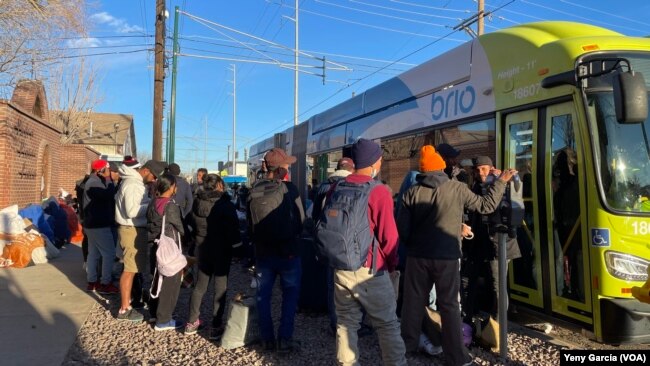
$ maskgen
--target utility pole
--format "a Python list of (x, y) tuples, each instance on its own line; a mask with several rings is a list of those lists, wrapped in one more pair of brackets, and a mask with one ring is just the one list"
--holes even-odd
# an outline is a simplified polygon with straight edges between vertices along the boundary
[[(228, 145), (227, 148), (227, 159), (230, 159), (230, 147), (232, 146)], [(227, 172), (227, 169), (226, 170)]]
[(205, 134), (204, 143), (204, 149), (203, 166), (207, 168), (206, 162), (207, 158), (207, 150), (208, 130), (208, 121), (207, 117), (208, 116), (204, 117)]
[(175, 158), (175, 127), (176, 105), (176, 89), (177, 67), (179, 47), (178, 39), (179, 7), (176, 5), (175, 10), (172, 56), (172, 70), (170, 110), (169, 133), (168, 150), (169, 152), (168, 163), (173, 163)]
[(162, 160), (162, 127), (164, 88), (164, 61), (165, 39), (165, 0), (156, 0), (155, 46), (154, 88), (153, 121), (153, 131), (152, 154), (152, 158), (156, 160)]
[(298, 67), (299, 40), (299, 1), (295, 0), (295, 39), (294, 62), (294, 126), (298, 125), (298, 86), (299, 82), (298, 80), (299, 76)]
[(232, 144), (233, 148), (232, 161), (233, 175), (236, 175), (236, 117), (236, 65), (232, 63), (233, 78), (233, 82), (232, 80), (233, 86), (233, 127)]
[(484, 34), (484, 0), (478, 0), (478, 13), (477, 32), (478, 36)]

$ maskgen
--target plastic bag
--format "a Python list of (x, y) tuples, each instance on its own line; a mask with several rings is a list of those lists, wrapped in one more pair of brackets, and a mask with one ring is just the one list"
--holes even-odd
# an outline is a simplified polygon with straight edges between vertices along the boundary
[(13, 261), (12, 267), (17, 268), (23, 268), (29, 265), (32, 260), (32, 253), (35, 248), (44, 247), (44, 242), (40, 235), (30, 234), (21, 234), (4, 247), (2, 257)]
[(225, 330), (221, 342), (221, 347), (225, 349), (232, 349), (244, 346), (258, 341), (260, 337), (258, 325), (258, 321), (255, 301), (255, 297), (244, 297), (239, 293), (232, 302)]

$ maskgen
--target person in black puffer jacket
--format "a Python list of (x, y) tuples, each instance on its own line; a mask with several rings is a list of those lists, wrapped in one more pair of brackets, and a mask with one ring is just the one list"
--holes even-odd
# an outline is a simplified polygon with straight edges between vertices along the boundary
[(203, 181), (203, 190), (199, 191), (194, 202), (192, 213), (194, 231), (199, 271), (196, 285), (191, 297), (189, 318), (185, 330), (185, 334), (193, 334), (197, 332), (200, 324), (199, 316), (201, 303), (210, 281), (214, 276), (214, 303), (212, 324), (211, 339), (218, 339), (223, 332), (223, 315), (224, 315), (228, 275), (232, 258), (232, 249), (241, 245), (238, 219), (235, 206), (232, 202), (230, 197), (225, 191), (225, 186), (221, 177), (215, 174), (208, 174)]

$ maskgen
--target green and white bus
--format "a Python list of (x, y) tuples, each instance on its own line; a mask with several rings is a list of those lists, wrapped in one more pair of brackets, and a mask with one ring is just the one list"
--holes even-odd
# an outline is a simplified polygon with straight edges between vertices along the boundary
[(520, 25), (483, 35), (310, 118), (287, 133), (285, 144), (301, 163), (293, 167), (292, 176), (304, 194), (312, 178), (322, 182), (341, 156), (348, 156), (350, 145), (359, 137), (375, 139), (384, 149), (381, 178), (396, 192), (404, 176), (419, 165), (417, 153), (422, 145), (448, 143), (461, 151), (460, 159), (490, 155), (499, 167), (516, 167), (524, 183), (525, 219), (517, 234), (522, 257), (511, 262), (509, 270), (510, 298), (547, 314), (580, 323), (599, 341), (609, 343), (650, 343), (650, 305), (641, 303), (631, 297), (631, 287), (644, 284), (650, 259), (650, 123), (648, 119), (648, 89), (650, 78), (650, 39), (629, 37), (600, 27), (569, 22), (540, 22)]

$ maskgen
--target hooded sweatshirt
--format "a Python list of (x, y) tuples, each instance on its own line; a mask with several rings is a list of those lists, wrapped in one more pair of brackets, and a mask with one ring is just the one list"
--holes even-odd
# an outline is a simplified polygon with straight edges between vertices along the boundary
[(464, 209), (485, 214), (493, 212), (497, 207), (503, 195), (506, 184), (499, 179), (491, 186), (484, 197), (473, 193), (465, 183), (452, 180), (441, 170), (436, 170), (417, 175), (415, 184), (404, 194), (397, 220), (397, 226), (401, 241), (406, 245), (408, 256), (422, 258), (452, 260), (461, 258), (461, 226), (463, 222)]
[(147, 207), (150, 201), (144, 184), (141, 176), (138, 171), (123, 164), (118, 169), (121, 179), (121, 183), (115, 198), (116, 202), (115, 209), (115, 219), (118, 225), (141, 227), (147, 227), (147, 219), (146, 217)]

